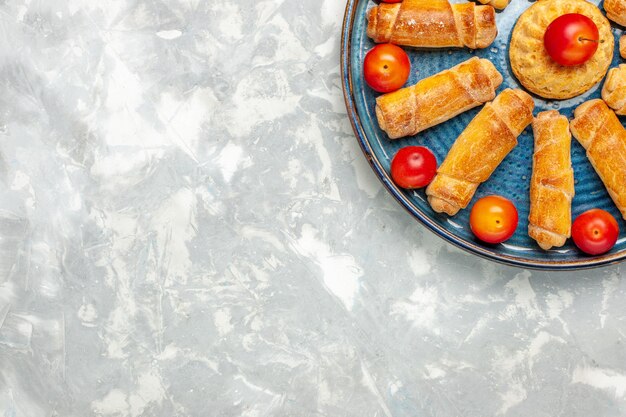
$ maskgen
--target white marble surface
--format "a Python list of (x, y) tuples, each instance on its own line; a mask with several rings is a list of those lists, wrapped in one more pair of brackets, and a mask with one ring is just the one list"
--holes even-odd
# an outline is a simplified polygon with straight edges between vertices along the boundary
[(563, 274), (523, 271), (484, 261), (449, 246), (416, 223), (382, 188), (362, 156), (345, 113), (339, 73), (339, 42), (344, 0), (6, 0), (0, 3), (0, 414), (5, 417), (102, 416), (397, 416), (622, 416), (626, 414), (626, 283), (622, 267)]

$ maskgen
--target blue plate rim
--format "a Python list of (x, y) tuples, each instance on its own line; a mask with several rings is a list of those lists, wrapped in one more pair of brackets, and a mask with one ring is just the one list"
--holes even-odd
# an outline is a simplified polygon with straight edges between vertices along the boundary
[(352, 31), (356, 15), (356, 5), (361, 1), (370, 1), (368, 0), (347, 0), (344, 16), (341, 35), (340, 61), (343, 94), (346, 107), (353, 130), (365, 157), (378, 178), (386, 189), (405, 210), (428, 229), (441, 238), (457, 247), (477, 256), (506, 265), (539, 270), (560, 271), (568, 271), (588, 269), (615, 264), (626, 259), (626, 251), (622, 251), (594, 257), (587, 257), (572, 261), (549, 261), (511, 256), (493, 251), (473, 243), (454, 235), (436, 223), (425, 213), (407, 199), (403, 191), (394, 184), (389, 175), (373, 152), (363, 128), (356, 106), (352, 83), (351, 68), (351, 59), (352, 47), (351, 43)]

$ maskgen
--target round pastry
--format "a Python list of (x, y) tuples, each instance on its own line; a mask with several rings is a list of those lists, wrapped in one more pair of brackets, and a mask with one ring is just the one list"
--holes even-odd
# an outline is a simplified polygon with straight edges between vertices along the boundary
[[(613, 57), (614, 40), (610, 24), (598, 8), (594, 5), (584, 0), (540, 0), (527, 9), (519, 18), (512, 33), (509, 51), (510, 62), (514, 74), (524, 87), (536, 94), (543, 97), (553, 99), (566, 99), (582, 94), (600, 81), (605, 75)], [(591, 18), (598, 28), (601, 42), (592, 58), (580, 65), (570, 67), (562, 66), (550, 58), (544, 47), (544, 34), (549, 24), (558, 17), (570, 13), (579, 13)]]

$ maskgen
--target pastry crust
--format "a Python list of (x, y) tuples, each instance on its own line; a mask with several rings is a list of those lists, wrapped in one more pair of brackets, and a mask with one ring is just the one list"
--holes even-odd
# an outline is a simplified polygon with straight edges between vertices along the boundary
[(458, 114), (491, 100), (495, 97), (495, 91), (502, 82), (502, 77), (495, 67), (489, 60), (474, 57), (464, 62), (420, 81), (416, 84), (378, 97), (376, 101), (376, 113), (379, 126), (393, 139), (416, 134), (430, 127), (450, 119)]
[(586, 150), (587, 157), (604, 184), (609, 194), (625, 219), (626, 219), (626, 131), (613, 111), (609, 109), (605, 102), (599, 99), (595, 99), (586, 102), (577, 107), (574, 113), (575, 118), (570, 122), (570, 129), (573, 135)]
[(456, 140), (445, 159), (438, 169), (435, 177), (426, 190), (429, 202), (434, 211), (454, 215), (461, 209), (466, 208), (479, 185), (488, 179), (493, 172), (506, 156), (517, 144), (517, 137), (531, 123), (534, 106), (533, 99), (522, 90), (505, 89), (492, 102), (485, 105)]
[(497, 9), (501, 10), (507, 7), (509, 3), (509, 0), (480, 0), (478, 1), (482, 4), (488, 4), (492, 6)]
[(574, 179), (570, 156), (571, 138), (568, 119), (555, 110), (540, 112), (532, 123), (534, 138), (533, 170), (530, 185), (530, 207), (528, 232), (530, 237), (534, 239), (542, 249), (547, 250), (553, 247), (562, 247), (571, 234), (571, 202), (574, 196)]
[(379, 44), (388, 42), (399, 45), (428, 48), (459, 47), (465, 46), (474, 49), (487, 47), (492, 43), (497, 34), (495, 12), (492, 6), (478, 6), (471, 2), (459, 4), (451, 4), (446, 0), (405, 0), (400, 3), (382, 3), (370, 9), (368, 15), (367, 35)]
[[(584, 0), (543, 0), (537, 2), (527, 9), (520, 17), (512, 33), (509, 54), (511, 65), (513, 72), (522, 85), (532, 92), (542, 97), (556, 99), (566, 99), (582, 94), (596, 84), (604, 77), (613, 57), (614, 43), (610, 25), (608, 21), (596, 6)], [(551, 22), (558, 17), (568, 13), (579, 13), (591, 18), (598, 27), (600, 39), (605, 41), (600, 43), (596, 52), (591, 59), (580, 65), (572, 67), (561, 66), (549, 57), (545, 50), (543, 38), (546, 29)]]
[(626, 115), (626, 64), (622, 64), (617, 67), (611, 69), (608, 73), (602, 91), (602, 98), (606, 103), (610, 107), (619, 115)]
[(603, 7), (605, 11), (608, 18), (622, 26), (626, 26), (626, 0), (604, 0)]
[(619, 48), (620, 56), (625, 59), (626, 59), (626, 35), (622, 35), (619, 40)]

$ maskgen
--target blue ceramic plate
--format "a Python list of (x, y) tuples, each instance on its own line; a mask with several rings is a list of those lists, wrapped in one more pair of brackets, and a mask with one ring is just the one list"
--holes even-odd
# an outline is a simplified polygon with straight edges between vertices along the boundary
[[(476, 108), (412, 137), (391, 141), (378, 126), (374, 110), (376, 93), (365, 84), (362, 74), (362, 65), (365, 53), (375, 45), (366, 35), (367, 10), (376, 4), (371, 0), (348, 0), (342, 37), (342, 78), (347, 108), (356, 135), (367, 159), (389, 192), (417, 219), (442, 238), (477, 255), (507, 264), (531, 268), (572, 270), (593, 267), (621, 261), (626, 257), (626, 226), (599, 178), (586, 158), (584, 150), (576, 140), (572, 140), (572, 161), (575, 178), (575, 196), (572, 207), (573, 218), (591, 208), (602, 208), (613, 214), (620, 224), (621, 233), (615, 247), (607, 254), (595, 257), (585, 255), (578, 251), (570, 238), (564, 247), (547, 251), (542, 251), (527, 234), (529, 205), (529, 184), (532, 167), (533, 139), (530, 125), (519, 138), (519, 144), (506, 158), (486, 183), (481, 185), (468, 208), (479, 198), (491, 194), (500, 194), (512, 200), (517, 207), (520, 221), (514, 236), (504, 243), (496, 245), (485, 244), (476, 239), (469, 228), (469, 208), (452, 217), (435, 213), (426, 202), (424, 191), (405, 191), (395, 186), (389, 176), (390, 160), (399, 148), (410, 145), (422, 145), (432, 149), (440, 164), (457, 137), (481, 108)], [(405, 48), (411, 60), (412, 72), (406, 85), (413, 85), (419, 80), (451, 67), (475, 55), (492, 61), (505, 79), (498, 92), (506, 88), (523, 88), (511, 73), (507, 47), (514, 24), (520, 14), (533, 3), (526, 0), (512, 0), (511, 4), (497, 15), (498, 36), (491, 46), (483, 50), (449, 49), (427, 51)], [(573, 118), (573, 110), (584, 101), (600, 97), (601, 83), (582, 95), (565, 101), (548, 101), (535, 96), (535, 114), (543, 110), (556, 109), (569, 118)], [(612, 66), (618, 65), (620, 60), (616, 46)], [(622, 31), (614, 26), (613, 31), (617, 40)]]

